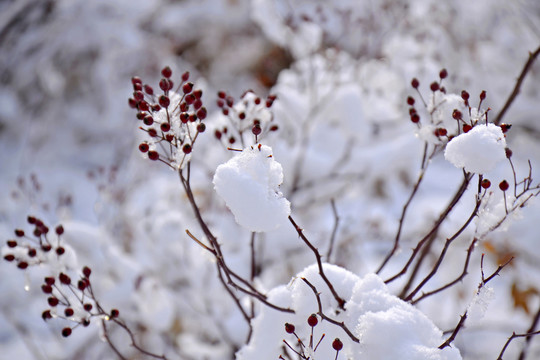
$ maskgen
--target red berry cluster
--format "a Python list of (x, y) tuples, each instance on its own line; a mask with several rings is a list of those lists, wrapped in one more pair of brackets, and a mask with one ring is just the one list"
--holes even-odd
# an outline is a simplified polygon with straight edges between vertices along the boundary
[(85, 266), (82, 270), (78, 281), (72, 281), (70, 276), (62, 272), (56, 277), (45, 277), (41, 288), (44, 294), (48, 295), (47, 301), (50, 308), (42, 312), (42, 318), (46, 321), (54, 317), (64, 319), (75, 324), (74, 326), (67, 326), (62, 329), (62, 335), (66, 337), (70, 336), (73, 330), (80, 325), (86, 327), (91, 324), (91, 319), (97, 317), (108, 319), (113, 319), (119, 317), (119, 311), (115, 308), (108, 313), (104, 311), (99, 302), (95, 299), (90, 278), (92, 271), (89, 267)]
[(14, 229), (15, 238), (6, 241), (7, 247), (3, 253), (4, 260), (17, 263), (17, 267), (24, 270), (30, 266), (42, 264), (47, 261), (49, 254), (53, 253), (60, 257), (65, 254), (65, 249), (61, 244), (61, 237), (64, 233), (64, 229), (62, 225), (58, 225), (54, 230), (56, 241), (52, 241), (49, 227), (41, 220), (33, 216), (28, 216), (27, 219), (28, 224), (32, 225), (33, 229), (28, 235), (23, 229)]
[(254, 143), (258, 143), (260, 139), (265, 133), (278, 130), (278, 126), (273, 123), (273, 116), (270, 109), (276, 99), (276, 95), (269, 95), (265, 100), (255, 94), (251, 90), (245, 92), (241, 97), (240, 101), (236, 103), (233, 97), (222, 91), (218, 92), (217, 106), (221, 109), (223, 115), (229, 118), (229, 122), (234, 126), (232, 130), (225, 126), (219, 129), (216, 129), (214, 133), (215, 137), (227, 146), (234, 144), (239, 140), (244, 147), (245, 145), (243, 135), (248, 134), (254, 135), (255, 139)]
[[(306, 349), (308, 348), (315, 352), (321, 343), (325, 336), (325, 334), (322, 335), (318, 342), (314, 345), (313, 339), (313, 335), (314, 329), (319, 323), (319, 317), (315, 314), (311, 314), (306, 321), (311, 328), (311, 332), (309, 344), (307, 346), (304, 342), (296, 333), (296, 329), (295, 325), (289, 323), (285, 323), (285, 329), (286, 333), (294, 335), (296, 339), (296, 347), (294, 347), (285, 340), (283, 340), (285, 345), (297, 355), (302, 359), (306, 360), (310, 358), (306, 353)], [(335, 359), (337, 359), (339, 354), (343, 347), (343, 343), (339, 338), (335, 338), (332, 344), (332, 348), (336, 351), (336, 355)], [(278, 359), (284, 359), (282, 355)]]
[(186, 72), (182, 74), (180, 83), (174, 90), (174, 84), (171, 79), (172, 71), (168, 66), (161, 70), (162, 78), (159, 83), (161, 94), (156, 94), (151, 86), (143, 83), (139, 77), (132, 77), (133, 95), (128, 101), (129, 106), (137, 110), (136, 118), (143, 123), (139, 128), (147, 134), (147, 140), (139, 144), (139, 150), (151, 160), (163, 162), (175, 169), (181, 168), (185, 165), (187, 156), (192, 152), (194, 144), (199, 134), (206, 130), (206, 125), (203, 121), (207, 116), (207, 109), (203, 106), (202, 95), (202, 90), (196, 89), (193, 83), (189, 81), (190, 73)]
[[(457, 132), (453, 134), (449, 134), (449, 130), (436, 124), (433, 131), (435, 136), (439, 138), (444, 138), (451, 140), (453, 136), (469, 132), (474, 126), (478, 124), (481, 118), (487, 125), (489, 108), (482, 113), (473, 114), (473, 108), (470, 103), (470, 95), (466, 90), (462, 90), (460, 95), (464, 105), (468, 109), (469, 121), (465, 120), (464, 115), (459, 109), (454, 109), (451, 115), (453, 119), (457, 121)], [(433, 94), (438, 92), (446, 94), (446, 90), (442, 83), (444, 79), (448, 77), (448, 73), (446, 69), (442, 69), (439, 73), (439, 80), (435, 81), (430, 84), (430, 89)], [(409, 107), (409, 116), (411, 121), (421, 127), (420, 115), (415, 107), (416, 101), (413, 96), (408, 96), (406, 102)], [(411, 82), (411, 86), (417, 93), (421, 100), (423, 105), (427, 108), (427, 104), (419, 90), (420, 84), (419, 79), (413, 78)], [(488, 95), (484, 89), (479, 95), (479, 100), (476, 112), (480, 111), (483, 102)], [(510, 129), (511, 125), (505, 124), (499, 124), (504, 134)]]

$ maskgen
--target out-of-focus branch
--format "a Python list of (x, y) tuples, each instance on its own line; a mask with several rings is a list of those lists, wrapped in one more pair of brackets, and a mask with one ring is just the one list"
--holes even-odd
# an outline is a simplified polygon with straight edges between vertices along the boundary
[(540, 53), (540, 47), (538, 47), (533, 53), (529, 53), (529, 57), (522, 70), (517, 80), (512, 92), (507, 99), (503, 107), (496, 117), (494, 121), (495, 126), (501, 123), (504, 116), (520, 92), (521, 86), (526, 76), (532, 67), (536, 59)]

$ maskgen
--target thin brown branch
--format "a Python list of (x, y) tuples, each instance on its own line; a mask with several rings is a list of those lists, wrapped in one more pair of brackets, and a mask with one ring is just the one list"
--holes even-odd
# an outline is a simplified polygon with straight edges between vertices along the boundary
[(103, 336), (105, 340), (111, 348), (116, 355), (122, 360), (127, 360), (127, 358), (123, 356), (119, 350), (116, 347), (111, 340), (109, 336), (107, 327), (106, 326), (106, 321), (103, 319), (101, 320), (103, 332)]
[(540, 334), (540, 331), (529, 332), (531, 333), (516, 334), (514, 331), (512, 334), (508, 339), (502, 349), (498, 356), (497, 360), (503, 360), (503, 355), (507, 348), (510, 344), (515, 338), (526, 337), (528, 338), (532, 336)]
[(338, 303), (339, 308), (344, 309), (345, 300), (338, 295), (332, 284), (326, 276), (323, 268), (322, 263), (321, 256), (318, 250), (306, 237), (303, 233), (303, 231), (296, 223), (290, 215), (288, 218), (291, 223), (294, 227), (300, 237), (304, 242), (312, 251), (315, 255), (320, 275), (330, 290), (332, 294)]
[(331, 200), (331, 205), (334, 218), (334, 224), (331, 235), (326, 257), (328, 262), (330, 262), (331, 256), (334, 246), (335, 239), (336, 237), (340, 219), (336, 208), (334, 199)]
[(473, 175), (466, 173), (460, 186), (447, 206), (442, 212), (437, 220), (431, 229), (417, 244), (407, 262), (400, 272), (385, 281), (387, 284), (395, 280), (400, 277), (406, 273), (409, 267), (414, 260), (416, 256), (422, 248), (425, 243), (437, 232), (440, 226), (444, 221), (456, 205), (463, 195), (469, 184)]
[(499, 125), (504, 117), (504, 116), (518, 95), (520, 91), (523, 82), (526, 76), (531, 69), (536, 59), (540, 53), (540, 47), (538, 47), (533, 53), (529, 53), (529, 57), (522, 70), (517, 80), (512, 92), (507, 99), (506, 102), (501, 110), (498, 114), (494, 121), (494, 125)]
[(314, 294), (315, 294), (318, 305), (318, 315), (323, 319), (329, 322), (342, 328), (353, 341), (359, 343), (360, 341), (348, 328), (345, 324), (344, 322), (340, 322), (328, 317), (323, 313), (322, 304), (320, 297), (320, 293), (319, 293), (314, 285), (305, 278), (301, 279), (310, 287)]
[[(534, 317), (528, 330), (527, 331), (528, 334), (534, 333), (540, 319), (540, 306)], [(519, 355), (519, 356), (518, 360), (524, 360), (526, 356), (530, 342), (532, 338), (532, 335), (530, 335), (526, 337), (524, 346), (523, 347)]]
[(428, 145), (426, 141), (424, 146), (424, 150), (422, 160), (421, 170), (412, 191), (403, 207), (399, 222), (398, 229), (394, 241), (393, 247), (389, 253), (385, 258), (379, 267), (376, 271), (376, 274), (379, 274), (398, 249), (403, 225), (407, 210), (414, 197), (416, 194), (421, 182), (424, 177), (426, 169), (425, 163), (425, 158), (427, 154)]

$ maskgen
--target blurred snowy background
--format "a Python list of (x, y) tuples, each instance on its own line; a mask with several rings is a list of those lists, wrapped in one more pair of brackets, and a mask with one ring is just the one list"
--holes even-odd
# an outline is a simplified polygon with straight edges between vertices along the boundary
[[(249, 329), (216, 277), (213, 260), (185, 234), (185, 229), (201, 235), (175, 173), (143, 158), (137, 148), (142, 136), (127, 99), (132, 93), (131, 77), (137, 75), (150, 84), (157, 84), (162, 66), (171, 65), (174, 80), (186, 69), (203, 92), (210, 130), (203, 135), (193, 156), (193, 187), (205, 216), (235, 270), (249, 277), (250, 233), (236, 225), (234, 218), (213, 190), (212, 179), (216, 167), (232, 156), (212, 134), (226, 121), (215, 106), (217, 90), (225, 90), (236, 98), (249, 88), (262, 97), (275, 93), (274, 120), (280, 129), (264, 139), (284, 169), (283, 193), (291, 203), (292, 213), (324, 255), (335, 223), (331, 203), (333, 199), (340, 219), (332, 255), (327, 260), (361, 277), (375, 271), (391, 248), (402, 209), (419, 172), (423, 144), (408, 116), (407, 95), (416, 95), (409, 83), (414, 76), (420, 80), (420, 91), (429, 98), (429, 85), (445, 67), (450, 75), (443, 83), (448, 93), (470, 92), (474, 107), (481, 89), (488, 92), (483, 106), (497, 116), (530, 53), (540, 46), (540, 3), (534, 0), (419, 1), (207, 0), (192, 1), (136, 0), (127, 1), (3, 0), (0, 5), (0, 230), (2, 241), (11, 239), (15, 228), (26, 228), (27, 215), (37, 215), (52, 226), (61, 222), (66, 230), (64, 239), (73, 269), (91, 265), (97, 293), (107, 308), (116, 307), (148, 348), (172, 359), (231, 359), (244, 343)], [(443, 331), (452, 330), (471, 301), (480, 278), (479, 254), (486, 253), (485, 269), (489, 273), (512, 254), (516, 259), (490, 284), (496, 293), (483, 319), (467, 325), (454, 342), (464, 359), (495, 359), (510, 333), (527, 331), (540, 305), (539, 203), (536, 198), (503, 229), (481, 238), (471, 260), (468, 278), (450, 290), (421, 301), (417, 307)], [(3, 260), (0, 264), (0, 358), (11, 359), (111, 359), (115, 356), (102, 339), (98, 326), (76, 330), (69, 339), (60, 337), (63, 320), (43, 322), (40, 315), (47, 306), (39, 285), (50, 270), (45, 266), (24, 271)], [(390, 261), (381, 275), (384, 280), (400, 270), (417, 241), (430, 228), (461, 182), (462, 173), (440, 155), (435, 156), (407, 215), (399, 254)], [(534, 178), (540, 178), (540, 63), (533, 65), (520, 94), (503, 120), (513, 125), (506, 138), (519, 178), (526, 176), (530, 158)], [(287, 226), (257, 236), (258, 287), (265, 291), (282, 284), (314, 262), (313, 254), (303, 245), (293, 227)], [(428, 272), (444, 241), (462, 225), (474, 205), (475, 181), (441, 229), (418, 279)], [(475, 226), (462, 233), (426, 291), (447, 283), (461, 273), (466, 249), (475, 233)], [(487, 175), (494, 184), (513, 178), (509, 164), (505, 161)], [(517, 358), (524, 342), (513, 341), (504, 358)], [(540, 358), (540, 339), (533, 339), (527, 359)], [(408, 276), (390, 284), (390, 291), (398, 294)], [(129, 342), (118, 333), (120, 348), (129, 353)], [(259, 358), (277, 359), (280, 354), (261, 354)]]

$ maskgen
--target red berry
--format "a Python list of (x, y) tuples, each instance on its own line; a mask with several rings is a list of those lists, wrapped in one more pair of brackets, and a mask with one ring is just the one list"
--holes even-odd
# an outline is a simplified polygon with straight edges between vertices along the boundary
[(23, 270), (27, 268), (28, 267), (28, 263), (24, 261), (20, 261), (22, 262), (19, 262), (17, 266), (18, 268)]
[(231, 145), (235, 143), (236, 141), (236, 139), (232, 136), (231, 136), (228, 141), (229, 141), (229, 145), (230, 143)]
[(62, 247), (58, 247), (56, 250), (57, 255), (61, 256), (62, 255), (65, 253), (65, 249)]
[(83, 275), (87, 278), (89, 278), (91, 274), (92, 270), (87, 266), (86, 266), (82, 268)]
[(162, 123), (160, 126), (161, 131), (165, 133), (169, 131), (170, 129), (170, 124), (168, 123)]
[(222, 135), (221, 131), (217, 130), (215, 130), (214, 135), (218, 140), (220, 140), (222, 136)]
[(187, 82), (182, 86), (182, 90), (184, 94), (188, 94), (192, 92), (194, 85), (193, 83), (189, 82)]
[(85, 290), (87, 285), (85, 281), (81, 280), (79, 280), (77, 284), (78, 289), (82, 291), (84, 291)]
[(413, 106), (415, 102), (415, 99), (413, 97), (409, 96), (408, 96), (407, 100), (407, 104), (411, 106)]
[(52, 319), (52, 315), (50, 311), (51, 310), (47, 310), (43, 311), (42, 315), (42, 319), (45, 321), (49, 319)]
[(414, 113), (410, 115), (410, 118), (413, 123), (418, 123), (420, 120), (420, 118), (418, 114), (416, 113)]
[(468, 100), (470, 95), (469, 94), (467, 91), (463, 90), (461, 93), (462, 100), (463, 99), (466, 103)]
[(504, 180), (500, 182), (499, 186), (500, 190), (504, 191), (508, 190), (509, 187), (509, 183), (505, 180)]
[(47, 285), (52, 286), (54, 283), (55, 285), (55, 278), (53, 277), (45, 277), (44, 280)]
[(510, 124), (502, 123), (498, 126), (500, 126), (503, 133), (506, 133), (509, 129), (510, 131), (510, 129), (512, 125)]
[(469, 132), (472, 128), (472, 126), (468, 124), (464, 124), (462, 128), (463, 128), (463, 132), (465, 133)]
[(205, 107), (201, 107), (197, 112), (196, 114), (197, 116), (200, 120), (204, 120), (207, 116), (207, 111)]
[(491, 185), (491, 184), (490, 180), (486, 179), (483, 179), (481, 183), (481, 187), (485, 189), (488, 189)]
[(149, 151), (149, 146), (148, 144), (143, 142), (139, 146), (139, 150), (143, 153), (145, 153)]
[(188, 120), (191, 122), (195, 122), (197, 119), (197, 115), (195, 114), (190, 114)]
[(43, 293), (47, 294), (51, 294), (53, 290), (52, 286), (45, 284), (44, 285), (43, 284), (41, 288), (43, 292)]
[(24, 231), (20, 229), (16, 229), (15, 231), (15, 235), (19, 237), (23, 237), (25, 235)]
[(195, 110), (199, 110), (202, 106), (202, 101), (200, 99), (196, 99), (193, 104), (193, 106)]
[(138, 103), (135, 99), (131, 98), (129, 98), (128, 101), (128, 105), (132, 108), (136, 108), (138, 104)]
[(83, 305), (84, 309), (88, 312), (90, 312), (92, 310), (93, 306), (92, 304), (88, 303), (87, 303)]
[(144, 100), (144, 95), (142, 91), (135, 91), (133, 94), (133, 98), (134, 96), (135, 100), (140, 101)]
[(238, 116), (240, 120), (244, 120), (246, 117), (246, 116), (245, 112), (242, 112), (238, 114)]
[(32, 216), (28, 216), (27, 219), (28, 223), (31, 224), (35, 224), (36, 222), (36, 218)]
[(11, 254), (7, 254), (4, 256), (4, 260), (11, 262), (15, 259), (15, 256)]
[(135, 76), (136, 77), (132, 77), (131, 80), (131, 81), (133, 85), (138, 84), (142, 84), (142, 80), (139, 77)]
[(149, 85), (144, 85), (144, 91), (149, 95), (153, 95), (154, 93), (153, 88)]
[(112, 309), (110, 315), (111, 318), (117, 318), (119, 315), (119, 310), (115, 309)]
[(154, 120), (152, 116), (149, 115), (145, 117), (143, 121), (145, 125), (150, 126), (154, 123)]
[(62, 336), (67, 337), (71, 335), (72, 331), (72, 329), (68, 327), (67, 327), (62, 330)]
[(430, 85), (430, 89), (434, 92), (438, 90), (439, 90), (439, 84), (438, 82), (434, 82)]
[(189, 114), (186, 112), (182, 112), (179, 117), (180, 117), (181, 122), (185, 124), (186, 123), (188, 122), (189, 118)]
[(285, 331), (290, 334), (294, 333), (295, 329), (295, 326), (294, 325), (289, 323), (285, 323)]
[(163, 78), (159, 81), (159, 86), (162, 91), (164, 91), (164, 92), (169, 90), (169, 81), (167, 79)]
[(505, 148), (505, 152), (506, 156), (508, 159), (511, 158), (511, 157), (513, 153), (511, 149), (509, 148)]
[(189, 144), (185, 144), (182, 149), (182, 151), (185, 153), (183, 154), (188, 154), (192, 152), (192, 146)]
[(69, 276), (63, 273), (60, 273), (59, 275), (59, 279), (62, 284), (69, 285), (71, 284), (71, 280)]
[(261, 125), (256, 125), (252, 127), (252, 133), (257, 136), (261, 134), (262, 130), (263, 129), (259, 126)]
[(206, 125), (203, 123), (199, 123), (197, 126), (197, 131), (200, 133), (204, 132), (206, 129)]
[(481, 90), (483, 91), (481, 92), (479, 97), (482, 102), (486, 97), (486, 92), (485, 90)]
[(148, 155), (149, 159), (155, 161), (159, 159), (159, 155), (157, 151), (151, 150), (149, 152), (148, 150)]
[(138, 103), (138, 109), (142, 111), (148, 111), (149, 109), (149, 104), (145, 101), (144, 100)]
[(188, 71), (187, 71), (183, 73), (181, 77), (183, 82), (187, 81), (189, 79), (189, 75), (190, 75)]
[(55, 229), (56, 234), (58, 235), (62, 235), (64, 233), (64, 229), (62, 225), (58, 225)]
[(170, 104), (170, 100), (167, 96), (163, 95), (162, 94), (159, 98), (159, 102), (160, 106), (164, 107), (165, 108), (169, 106)]
[(273, 125), (268, 129), (271, 131), (277, 131), (279, 129), (278, 125)]
[(37, 253), (36, 249), (32, 248), (29, 248), (28, 251), (28, 256), (30, 257), (34, 257), (38, 254)]
[(196, 99), (194, 95), (192, 94), (188, 94), (187, 96), (186, 94), (185, 100), (186, 104), (190, 105), (194, 103)]
[(59, 301), (56, 297), (49, 297), (48, 300), (48, 304), (52, 307), (54, 307), (58, 305)]
[(311, 314), (308, 318), (307, 323), (308, 321), (309, 326), (313, 327), (317, 325), (318, 323), (318, 319), (316, 314)]
[(41, 249), (45, 252), (49, 252), (52, 248), (53, 247), (49, 244), (43, 244), (41, 247)]
[(452, 113), (452, 117), (456, 120), (462, 119), (462, 115), (461, 111), (457, 110), (459, 109), (454, 109)]
[(257, 105), (259, 105), (261, 102), (261, 98), (257, 97), (254, 99), (254, 103)]
[(66, 308), (64, 311), (64, 313), (66, 317), (70, 317), (74, 315), (74, 310), (71, 308)]
[(435, 131), (435, 135), (438, 136), (446, 136), (447, 134), (447, 130), (444, 128), (437, 128)]
[(439, 75), (439, 76), (441, 79), (445, 79), (448, 75), (448, 74), (447, 70), (443, 68), (440, 72)]
[(333, 349), (337, 351), (338, 351), (342, 350), (343, 346), (343, 344), (341, 340), (339, 338), (335, 338), (332, 344)]
[(13, 248), (17, 246), (17, 242), (14, 240), (8, 240), (7, 242), (7, 246), (11, 248)]
[(203, 92), (201, 89), (198, 89), (194, 91), (193, 94), (197, 99), (201, 99)]
[(151, 137), (157, 137), (157, 133), (156, 129), (152, 128), (148, 129), (148, 135)]
[(416, 89), (418, 88), (420, 83), (419, 83), (418, 79), (414, 78), (411, 81), (411, 86)]
[(161, 70), (161, 75), (165, 77), (166, 78), (170, 78), (172, 74), (172, 71), (170, 67), (168, 65)]

